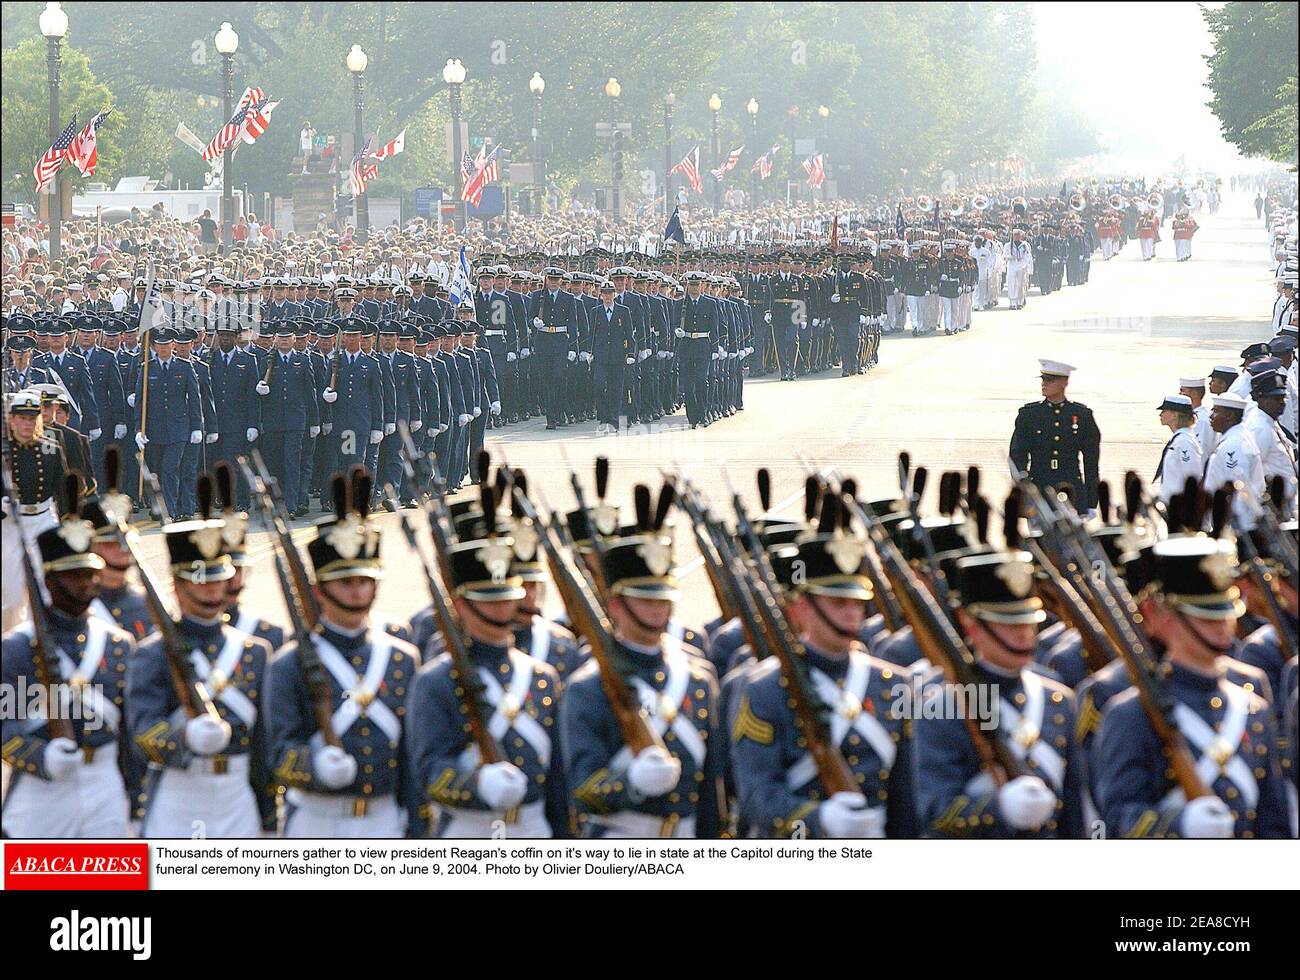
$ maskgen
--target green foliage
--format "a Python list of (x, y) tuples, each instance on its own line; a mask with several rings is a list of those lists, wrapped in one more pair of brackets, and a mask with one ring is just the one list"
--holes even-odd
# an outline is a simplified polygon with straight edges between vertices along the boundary
[(1296, 159), (1297, 101), (1297, 4), (1289, 2), (1230, 2), (1217, 9), (1203, 8), (1202, 12), (1213, 38), (1214, 52), (1206, 57), (1210, 70), (1208, 83), (1213, 95), (1209, 105), (1220, 121), (1223, 136), (1244, 154), (1295, 163)]

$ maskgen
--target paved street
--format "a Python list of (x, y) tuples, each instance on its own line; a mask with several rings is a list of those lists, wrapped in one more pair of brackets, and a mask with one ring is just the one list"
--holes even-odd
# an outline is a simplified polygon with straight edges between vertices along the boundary
[[(548, 433), (536, 418), (488, 439), (494, 454), (526, 469), (542, 500), (557, 508), (572, 509), (568, 462), (590, 481), (591, 459), (602, 452), (612, 459), (612, 496), (630, 517), (631, 484), (656, 479), (660, 467), (683, 467), (721, 506), (729, 497), (727, 473), (756, 510), (753, 472), (762, 465), (773, 472), (774, 495), (797, 513), (804, 469), (798, 457), (856, 475), (867, 497), (884, 497), (894, 488), (897, 452), (908, 449), (916, 464), (939, 470), (981, 465), (988, 493), (1006, 493), (1006, 448), (1018, 406), (1038, 397), (1038, 356), (1049, 356), (1078, 366), (1068, 394), (1093, 408), (1102, 434), (1101, 477), (1117, 482), (1130, 467), (1149, 479), (1167, 435), (1155, 418), (1161, 395), (1176, 391), (1178, 376), (1205, 374), (1217, 363), (1237, 364), (1241, 347), (1270, 335), (1267, 319), (1274, 296), (1263, 232), (1245, 195), (1230, 196), (1218, 215), (1201, 214), (1192, 262), (1176, 263), (1167, 225), (1154, 262), (1142, 262), (1136, 241), (1110, 263), (1094, 259), (1090, 283), (1041, 298), (1033, 293), (1024, 311), (975, 312), (971, 331), (954, 337), (886, 337), (879, 367), (865, 376), (841, 380), (837, 374), (785, 384), (765, 379), (745, 386), (746, 411), (703, 430), (689, 431), (683, 415), (615, 437), (595, 435), (594, 423)], [(405, 619), (427, 602), (426, 587), (391, 514), (381, 515), (388, 579), (381, 587), (379, 609), (391, 619)], [(255, 569), (246, 595), (265, 615), (285, 619), (271, 563), (264, 560)], [(685, 621), (699, 625), (717, 612), (704, 575), (696, 568), (688, 576), (681, 611)], [(691, 559), (689, 533), (678, 531), (678, 561)], [(161, 545), (155, 531), (149, 535), (149, 554), (163, 565)], [(251, 534), (254, 552), (269, 555), (265, 533)]]

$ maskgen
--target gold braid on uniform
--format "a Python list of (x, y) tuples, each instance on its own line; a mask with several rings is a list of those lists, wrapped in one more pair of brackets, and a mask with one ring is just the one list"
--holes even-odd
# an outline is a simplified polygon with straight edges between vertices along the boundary
[(284, 759), (280, 766), (275, 770), (274, 775), (279, 782), (287, 788), (308, 786), (312, 780), (312, 775), (307, 765), (306, 757), (294, 748), (286, 751)]
[(768, 746), (774, 742), (774, 730), (772, 724), (761, 719), (752, 711), (747, 692), (732, 728), (732, 741), (737, 744), (745, 737), (760, 745)]
[(426, 789), (428, 796), (435, 802), (445, 806), (463, 807), (473, 799), (473, 793), (468, 786), (476, 776), (476, 771), (460, 773), (454, 768), (445, 768)]
[(1085, 738), (1098, 732), (1101, 713), (1096, 707), (1092, 691), (1088, 690), (1084, 695), (1079, 710), (1074, 733), (1075, 742), (1081, 744)]
[(597, 770), (580, 786), (574, 792), (574, 797), (591, 811), (600, 814), (608, 814), (612, 808), (608, 799), (611, 793), (622, 793), (624, 786), (621, 779), (612, 776), (608, 769), (602, 768)]

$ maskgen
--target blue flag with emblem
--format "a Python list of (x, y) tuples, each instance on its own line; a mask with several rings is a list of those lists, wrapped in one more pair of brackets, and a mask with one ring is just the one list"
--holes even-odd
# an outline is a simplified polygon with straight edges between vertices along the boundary
[(461, 246), (459, 257), (449, 289), (449, 300), (455, 306), (472, 295), (472, 281), (470, 265), (466, 253), (465, 247)]
[(899, 240), (904, 240), (906, 231), (906, 227), (901, 202), (897, 206), (895, 224), (895, 237)]
[(664, 241), (673, 240), (685, 246), (686, 240), (680, 219), (679, 210), (675, 207), (673, 213), (668, 221), (663, 233), (663, 237)]

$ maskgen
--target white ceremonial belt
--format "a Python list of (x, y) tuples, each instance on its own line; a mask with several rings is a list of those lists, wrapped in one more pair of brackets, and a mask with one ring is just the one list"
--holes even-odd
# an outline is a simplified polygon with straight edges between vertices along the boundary
[(46, 513), (52, 505), (52, 498), (49, 498), (36, 504), (20, 504), (19, 509), (20, 516), (34, 516)]
[(483, 336), (489, 337), (506, 336), (506, 331), (485, 331)]
[(452, 807), (439, 807), (439, 812), (449, 818), (448, 824), (441, 830), (440, 837), (449, 838), (490, 838), (496, 833), (499, 824), (503, 826), (507, 837), (551, 837), (551, 831), (545, 815), (545, 804), (542, 799), (529, 803), (525, 803), (511, 810), (476, 810)]
[(396, 800), (393, 794), (375, 797), (362, 797), (350, 795), (323, 794), (292, 787), (285, 792), (287, 802), (305, 811), (324, 817), (358, 818), (371, 815), (396, 807)]
[(702, 339), (708, 339), (711, 335), (707, 332), (702, 333), (687, 333), (683, 339), (689, 339), (693, 340)]
[(234, 755), (219, 754), (211, 756), (194, 756), (184, 770), (192, 774), (215, 775), (233, 775), (247, 777), (250, 765), (250, 756), (246, 754)]
[(566, 326), (542, 326), (544, 327), (536, 328), (543, 332), (554, 333), (567, 332), (569, 328)]
[(679, 817), (675, 814), (664, 817), (632, 811), (620, 811), (612, 814), (589, 816), (588, 821), (629, 838), (693, 838), (695, 834), (695, 816)]

